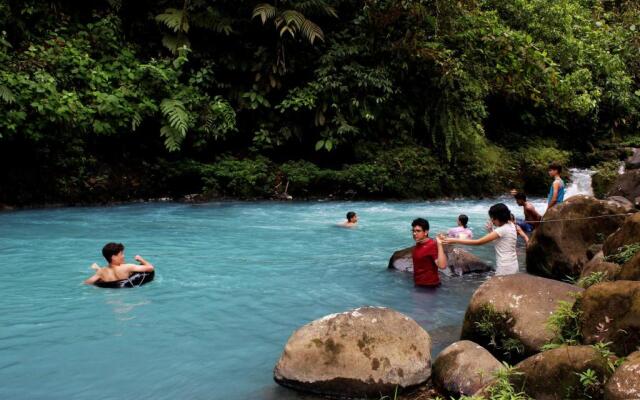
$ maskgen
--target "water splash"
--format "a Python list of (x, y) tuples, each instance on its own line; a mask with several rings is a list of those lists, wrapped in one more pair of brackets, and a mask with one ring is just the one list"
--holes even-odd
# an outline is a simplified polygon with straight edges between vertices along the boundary
[(596, 172), (586, 169), (570, 168), (570, 179), (571, 183), (567, 188), (565, 194), (565, 198), (581, 194), (583, 195), (594, 196), (592, 184), (592, 175)]

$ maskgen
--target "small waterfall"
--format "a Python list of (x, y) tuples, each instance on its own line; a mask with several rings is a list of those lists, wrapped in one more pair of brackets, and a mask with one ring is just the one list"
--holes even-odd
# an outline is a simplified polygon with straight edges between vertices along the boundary
[(592, 185), (592, 176), (594, 173), (594, 171), (586, 169), (570, 168), (570, 179), (571, 183), (567, 187), (565, 193), (565, 199), (572, 196), (580, 194), (591, 196), (594, 196)]

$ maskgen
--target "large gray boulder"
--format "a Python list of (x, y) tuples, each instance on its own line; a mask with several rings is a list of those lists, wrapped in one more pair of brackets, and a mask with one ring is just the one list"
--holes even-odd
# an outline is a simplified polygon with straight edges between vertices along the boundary
[(453, 343), (442, 351), (435, 360), (433, 367), (433, 373), (432, 378), (435, 385), (442, 390), (451, 395), (472, 395), (494, 379), (494, 373), (503, 366), (494, 356), (481, 346), (471, 341), (464, 340)]
[(599, 200), (589, 196), (577, 195), (552, 208), (545, 213), (542, 224), (535, 230), (527, 247), (526, 263), (528, 273), (561, 280), (567, 277), (578, 277), (583, 267), (589, 260), (590, 248), (593, 244), (602, 243), (606, 237), (618, 229), (624, 222), (626, 209), (618, 203), (613, 201)]
[(632, 169), (618, 176), (612, 187), (606, 195), (607, 197), (614, 196), (621, 196), (626, 198), (634, 203), (637, 208), (638, 206), (635, 200), (640, 196), (640, 169)]
[(559, 301), (575, 302), (574, 294), (584, 290), (576, 286), (553, 280), (525, 274), (517, 274), (508, 276), (496, 276), (483, 283), (475, 292), (470, 301), (466, 312), (460, 339), (472, 340), (490, 350), (498, 359), (516, 361), (539, 352), (541, 347), (553, 338), (555, 334), (546, 328), (547, 319), (555, 310)]
[(619, 366), (610, 378), (605, 386), (604, 396), (605, 400), (619, 400), (640, 399), (640, 351), (636, 351), (628, 356), (626, 361)]
[(523, 389), (525, 393), (537, 400), (548, 400), (579, 399), (583, 398), (583, 388), (580, 382), (579, 374), (589, 369), (595, 372), (600, 379), (605, 380), (611, 373), (608, 367), (609, 362), (615, 361), (615, 357), (605, 358), (593, 346), (564, 346), (540, 353), (524, 360), (515, 366), (520, 374), (513, 375), (510, 379), (514, 387)]
[[(492, 267), (470, 252), (460, 247), (447, 246), (445, 249), (447, 255), (448, 267), (448, 271), (443, 273), (449, 275), (460, 275), (470, 273), (491, 271)], [(413, 272), (413, 268), (412, 251), (415, 246), (395, 251), (388, 262), (388, 268), (406, 272)]]
[(352, 398), (373, 397), (378, 398), (382, 395), (391, 395), (397, 386), (400, 391), (424, 383), (431, 376), (431, 340), (429, 334), (410, 318), (392, 309), (373, 307), (364, 307), (337, 314), (332, 314), (312, 322), (295, 331), (288, 341), (274, 371), (274, 381), (284, 386), (321, 395)]
[(585, 290), (579, 302), (579, 308), (582, 313), (580, 320), (580, 327), (583, 337), (583, 344), (591, 344), (612, 342), (609, 347), (619, 356), (624, 356), (636, 350), (640, 343), (640, 281), (625, 281), (620, 280), (612, 282), (605, 282), (594, 285)]

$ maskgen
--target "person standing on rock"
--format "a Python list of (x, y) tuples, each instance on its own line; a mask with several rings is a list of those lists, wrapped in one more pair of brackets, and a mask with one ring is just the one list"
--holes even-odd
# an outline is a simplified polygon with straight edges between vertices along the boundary
[(517, 232), (516, 225), (510, 221), (511, 213), (508, 207), (502, 203), (494, 204), (488, 211), (492, 224), (496, 227), (491, 232), (479, 239), (466, 239), (446, 238), (442, 241), (444, 245), (452, 244), (473, 245), (483, 245), (495, 241), (496, 263), (496, 275), (506, 275), (518, 273), (519, 268), (516, 250), (517, 238)]
[(564, 198), (565, 191), (565, 187), (564, 182), (561, 177), (562, 167), (559, 163), (553, 162), (549, 164), (548, 169), (549, 176), (552, 177), (553, 181), (548, 195), (548, 209), (554, 206), (563, 202)]
[(517, 192), (514, 196), (516, 202), (519, 206), (523, 207), (524, 216), (524, 220), (517, 221), (517, 223), (526, 233), (530, 233), (539, 226), (542, 219), (542, 217), (537, 211), (532, 203), (528, 202), (525, 194), (521, 192)]
[(416, 286), (429, 287), (436, 287), (440, 285), (440, 281), (438, 272), (438, 268), (443, 269), (447, 268), (447, 261), (446, 254), (443, 248), (442, 238), (438, 237), (435, 240), (428, 237), (429, 231), (429, 223), (426, 219), (418, 218), (411, 223), (413, 239), (417, 243), (412, 251), (414, 282)]

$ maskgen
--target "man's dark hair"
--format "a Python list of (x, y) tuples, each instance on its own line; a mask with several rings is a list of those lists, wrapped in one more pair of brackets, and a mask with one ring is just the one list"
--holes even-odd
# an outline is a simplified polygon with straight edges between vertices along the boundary
[(562, 165), (559, 163), (555, 161), (548, 164), (548, 170), (554, 170), (558, 172), (558, 173), (562, 173)]
[(429, 230), (429, 223), (426, 219), (422, 218), (418, 218), (414, 220), (413, 221), (411, 225), (413, 227), (420, 226), (425, 232)]
[(460, 215), (459, 215), (458, 219), (464, 228), (467, 228), (468, 220), (469, 219), (467, 215), (462, 214)]
[(488, 213), (491, 219), (495, 219), (503, 223), (507, 223), (510, 219), (511, 212), (505, 204), (501, 203), (498, 203), (490, 207)]
[(352, 211), (351, 211), (347, 213), (346, 216), (347, 221), (351, 221), (351, 220), (355, 215), (356, 217), (356, 213)]
[(522, 192), (519, 192), (515, 194), (514, 197), (516, 200), (521, 200), (526, 201), (526, 194)]
[(120, 243), (118, 243), (110, 242), (105, 245), (102, 250), (102, 253), (108, 263), (111, 263), (111, 257), (123, 251), (124, 251), (124, 245)]

